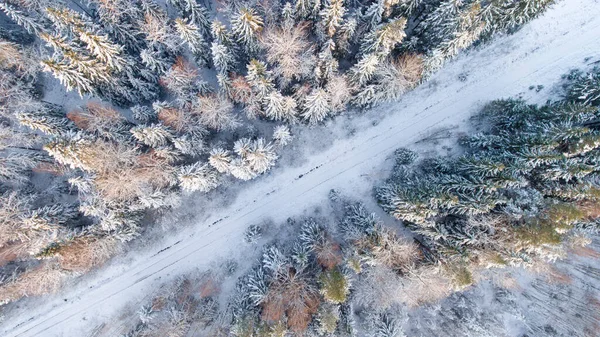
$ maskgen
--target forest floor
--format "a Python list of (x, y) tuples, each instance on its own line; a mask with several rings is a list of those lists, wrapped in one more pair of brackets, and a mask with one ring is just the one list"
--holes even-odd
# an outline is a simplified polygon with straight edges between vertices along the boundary
[[(160, 284), (179, 274), (199, 268), (208, 268), (219, 259), (240, 257), (243, 232), (246, 227), (269, 219), (279, 223), (291, 216), (301, 215), (303, 210), (324, 203), (330, 190), (335, 188), (345, 194), (372, 204), (372, 187), (387, 176), (392, 162), (388, 159), (398, 147), (413, 147), (416, 140), (429, 137), (434, 143), (438, 131), (450, 128), (464, 128), (467, 119), (485, 103), (495, 99), (521, 96), (531, 102), (540, 103), (555, 96), (562, 75), (575, 68), (586, 68), (600, 59), (600, 44), (598, 40), (600, 29), (600, 2), (593, 0), (564, 0), (513, 35), (499, 38), (456, 59), (424, 84), (405, 96), (400, 102), (379, 107), (359, 115), (351, 113), (341, 116), (324, 126), (313, 128), (295, 127), (296, 141), (284, 153), (278, 167), (262, 178), (213, 193), (210, 199), (187, 197), (178, 216), (164, 217), (159, 237), (146, 242), (99, 270), (82, 278), (59, 294), (20, 302), (8, 312), (0, 328), (1, 336), (89, 336), (96, 326), (118, 314), (129, 301), (140, 303)], [(119, 328), (115, 327), (115, 337), (120, 334)], [(533, 84), (537, 90), (529, 89)]]

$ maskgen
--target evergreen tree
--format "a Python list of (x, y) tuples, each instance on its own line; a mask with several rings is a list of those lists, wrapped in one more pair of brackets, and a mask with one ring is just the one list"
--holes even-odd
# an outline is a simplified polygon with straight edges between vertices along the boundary
[(274, 165), (277, 158), (278, 158), (274, 151), (272, 143), (267, 143), (263, 138), (259, 138), (253, 142), (244, 159), (247, 161), (249, 167), (257, 174), (261, 174), (269, 170)]
[(77, 69), (72, 67), (65, 62), (56, 61), (51, 59), (41, 61), (45, 71), (51, 72), (60, 82), (60, 83), (66, 87), (67, 91), (76, 90), (82, 96), (86, 94), (95, 92), (92, 80), (88, 78)]
[(273, 137), (274, 140), (276, 145), (282, 147), (287, 145), (292, 139), (293, 138), (290, 131), (288, 127), (284, 125), (280, 125), (274, 128)]
[(113, 69), (117, 71), (121, 71), (127, 63), (121, 55), (124, 48), (113, 43), (105, 36), (94, 34), (82, 29), (78, 29), (79, 37), (86, 45), (86, 47), (90, 53), (96, 57), (102, 63), (107, 65), (109, 69)]
[(406, 35), (404, 31), (406, 24), (406, 19), (400, 18), (382, 25), (368, 34), (363, 41), (361, 47), (361, 53), (365, 54), (372, 53), (377, 53), (381, 55), (380, 57), (384, 57), (390, 54), (394, 47), (402, 41)]
[(299, 19), (304, 19), (308, 17), (310, 15), (311, 11), (311, 1), (309, 0), (296, 0), (295, 6), (295, 10), (296, 16)]
[(567, 95), (568, 98), (576, 101), (582, 102), (585, 104), (600, 105), (600, 68), (595, 68), (585, 75), (578, 75), (570, 86)]
[(274, 85), (272, 81), (272, 73), (268, 71), (266, 65), (262, 62), (254, 59), (250, 61), (247, 67), (247, 72), (246, 79), (252, 88), (252, 90), (256, 95), (261, 100), (269, 94), (274, 89)]
[(231, 157), (230, 159), (229, 151), (221, 148), (215, 148), (210, 151), (209, 164), (214, 168), (220, 173), (228, 173), (230, 169)]
[(372, 79), (374, 75), (378, 68), (381, 61), (378, 55), (372, 53), (363, 56), (349, 71), (350, 78), (353, 83), (359, 86), (363, 86)]
[(7, 3), (0, 3), (0, 7), (6, 14), (10, 18), (25, 29), (28, 33), (33, 34), (37, 34), (43, 31), (43, 25), (38, 21), (40, 20), (30, 16), (24, 12), (19, 10), (13, 6)]
[(158, 147), (162, 146), (167, 145), (169, 141), (173, 138), (173, 134), (168, 128), (161, 124), (153, 124), (148, 126), (138, 126), (131, 129), (130, 131), (135, 138), (139, 141), (151, 147)]
[(214, 65), (217, 71), (221, 74), (227, 74), (227, 72), (233, 69), (235, 65), (235, 59), (233, 55), (227, 47), (217, 42), (213, 42), (211, 47), (212, 59)]
[(208, 47), (198, 27), (191, 23), (184, 22), (180, 17), (175, 20), (175, 26), (180, 37), (187, 45), (192, 53), (199, 64), (199, 66), (205, 65), (207, 61), (206, 55), (208, 50)]
[(331, 38), (335, 35), (336, 31), (340, 25), (345, 12), (345, 9), (343, 5), (343, 0), (328, 0), (327, 4), (320, 14), (322, 23), (325, 29), (326, 34)]
[(258, 49), (257, 39), (258, 35), (262, 30), (263, 26), (263, 22), (254, 9), (241, 8), (231, 19), (232, 30), (238, 41), (242, 43), (250, 54), (254, 53)]
[(326, 91), (322, 89), (314, 89), (306, 98), (301, 115), (303, 119), (307, 121), (311, 124), (316, 124), (322, 121), (331, 111), (329, 103), (329, 99), (328, 95)]
[(191, 165), (183, 166), (180, 170), (178, 177), (181, 186), (184, 191), (196, 191), (207, 192), (217, 187), (219, 184), (218, 174), (210, 168), (209, 164), (202, 164), (198, 162)]

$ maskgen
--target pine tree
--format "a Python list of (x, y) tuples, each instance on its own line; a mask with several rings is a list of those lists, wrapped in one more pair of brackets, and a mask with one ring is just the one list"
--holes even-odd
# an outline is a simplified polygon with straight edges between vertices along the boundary
[(180, 17), (175, 20), (175, 25), (176, 29), (179, 34), (180, 38), (187, 44), (190, 50), (195, 57), (195, 59), (199, 62), (199, 66), (205, 65), (207, 61), (206, 54), (208, 50), (208, 47), (198, 27), (191, 23), (184, 22)]
[(199, 31), (200, 34), (205, 36), (209, 35), (211, 22), (209, 20), (210, 15), (205, 7), (198, 4), (196, 0), (169, 0), (167, 1), (176, 7), (183, 12), (185, 18), (189, 18), (189, 24), (195, 25)]
[(225, 75), (229, 71), (233, 69), (235, 65), (235, 59), (233, 55), (227, 47), (217, 42), (213, 42), (211, 47), (212, 59), (215, 68), (220, 74)]
[(198, 162), (191, 165), (181, 167), (178, 177), (181, 186), (184, 191), (196, 191), (207, 192), (215, 188), (219, 185), (219, 181), (217, 172), (212, 170), (208, 164), (202, 164)]
[(294, 122), (297, 118), (297, 106), (296, 102), (292, 97), (286, 96), (281, 95), (278, 91), (274, 90), (269, 94), (265, 97), (266, 107), (265, 111), (265, 115), (270, 119), (278, 121), (281, 120), (286, 120), (290, 122)]
[(198, 116), (198, 119), (201, 125), (217, 130), (231, 130), (237, 128), (239, 125), (239, 121), (236, 115), (233, 114), (233, 105), (226, 97), (212, 94), (214, 95), (198, 96), (197, 100), (194, 103), (192, 113)]
[(585, 104), (600, 105), (600, 68), (594, 68), (593, 70), (583, 76), (579, 76), (575, 79), (573, 84), (569, 88), (567, 95), (567, 97), (573, 100), (581, 102)]
[(456, 29), (456, 19), (460, 12), (463, 1), (461, 0), (446, 0), (441, 2), (439, 6), (432, 12), (417, 26), (416, 31), (420, 39), (425, 45), (426, 49), (430, 50), (438, 46), (441, 42), (450, 38)]
[(263, 27), (263, 22), (254, 9), (241, 8), (231, 19), (232, 30), (238, 41), (242, 43), (246, 48), (248, 52), (253, 53), (257, 48), (257, 38)]
[(41, 112), (35, 113), (19, 113), (15, 116), (19, 123), (34, 130), (38, 130), (49, 135), (58, 136), (65, 135), (72, 128), (72, 124), (67, 119), (63, 117), (54, 116), (48, 113)]
[(229, 33), (226, 26), (219, 21), (215, 19), (211, 24), (211, 34), (215, 41), (223, 45), (228, 47), (232, 47), (234, 43), (232, 38)]
[(328, 0), (328, 2), (324, 9), (320, 13), (321, 21), (325, 29), (326, 33), (331, 39), (335, 34), (342, 21), (342, 19), (345, 13), (345, 9), (343, 5), (343, 0)]
[(85, 30), (94, 26), (88, 18), (75, 11), (65, 7), (59, 9), (50, 7), (47, 7), (45, 13), (46, 15), (52, 22), (60, 31), (65, 33), (69, 32), (77, 36), (76, 30), (81, 29)]
[(295, 10), (296, 16), (299, 19), (304, 19), (308, 17), (311, 12), (311, 1), (309, 0), (296, 0), (295, 6)]
[(273, 136), (273, 141), (274, 139), (276, 145), (281, 147), (285, 146), (291, 142), (292, 138), (293, 138), (289, 129), (286, 125), (279, 125), (274, 129)]
[(143, 63), (156, 74), (160, 76), (161, 75), (167, 72), (167, 70), (172, 66), (172, 60), (162, 51), (156, 49), (152, 47), (143, 50), (140, 54)]
[(367, 54), (362, 57), (349, 71), (351, 81), (359, 86), (364, 86), (367, 82), (371, 80), (376, 72), (381, 61), (377, 54)]
[(338, 68), (338, 63), (336, 59), (332, 56), (332, 51), (335, 47), (333, 40), (329, 39), (324, 44), (318, 56), (318, 61), (317, 66), (315, 69), (315, 75), (317, 79), (319, 79), (320, 83), (324, 83), (337, 72)]
[(305, 120), (314, 125), (322, 121), (331, 111), (329, 103), (329, 98), (327, 92), (323, 89), (314, 89), (306, 98), (301, 116)]
[(33, 34), (37, 34), (43, 31), (43, 25), (36, 19), (19, 10), (11, 5), (7, 3), (0, 3), (0, 7), (6, 14), (9, 17), (19, 25), (23, 27), (28, 33)]
[(258, 174), (261, 174), (269, 170), (274, 165), (277, 158), (278, 158), (274, 151), (273, 147), (271, 143), (267, 143), (263, 138), (259, 138), (252, 143), (251, 147), (245, 156), (245, 159), (252, 170)]
[(109, 68), (117, 71), (121, 71), (127, 63), (121, 55), (123, 52), (123, 47), (112, 43), (106, 36), (94, 34), (82, 29), (78, 29), (79, 37), (86, 45), (86, 47), (90, 53), (103, 63), (107, 65)]
[(295, 16), (294, 9), (291, 2), (286, 2), (282, 9), (281, 16), (283, 22), (281, 26), (285, 29), (291, 29), (293, 26), (295, 22)]
[[(484, 29), (485, 25), (480, 19), (479, 14), (481, 10), (480, 4), (476, 2), (471, 6), (466, 8), (460, 12), (456, 20), (456, 27), (454, 32), (451, 37), (443, 41), (439, 47), (440, 52), (444, 59), (448, 59), (457, 55), (460, 51), (469, 47), (477, 40), (478, 40)], [(429, 71), (435, 69), (430, 66)], [(437, 65), (439, 68), (441, 65)]]
[(143, 125), (132, 128), (130, 131), (137, 140), (151, 147), (158, 147), (162, 146), (167, 145), (169, 141), (173, 138), (173, 134), (168, 128), (161, 124), (154, 124), (146, 126)]
[(67, 91), (76, 90), (80, 96), (95, 92), (93, 82), (75, 68), (75, 69), (65, 62), (56, 61), (51, 59), (42, 60), (42, 64), (44, 68), (44, 71), (51, 72), (60, 82), (60, 83), (66, 87)]
[(266, 66), (263, 62), (254, 59), (250, 61), (247, 67), (247, 72), (246, 79), (252, 88), (252, 90), (257, 96), (261, 100), (269, 94), (274, 89), (274, 85), (272, 81), (272, 73), (268, 71)]
[(337, 48), (337, 52), (344, 55), (350, 51), (350, 44), (354, 37), (357, 29), (357, 22), (355, 18), (351, 17), (343, 22), (340, 28), (336, 33)]
[(402, 41), (406, 35), (404, 31), (407, 21), (403, 17), (390, 22), (377, 27), (378, 28), (367, 34), (362, 43), (361, 48), (361, 53), (365, 54), (372, 53), (377, 53), (381, 55), (380, 57), (384, 57), (390, 54), (394, 47)]
[(370, 5), (365, 12), (365, 13), (359, 16), (360, 20), (360, 32), (367, 33), (371, 31), (376, 27), (382, 22), (383, 16), (385, 11), (384, 0), (377, 0)]
[(265, 31), (261, 38), (261, 43), (265, 49), (266, 58), (269, 64), (274, 66), (273, 72), (277, 77), (279, 85), (282, 89), (294, 80), (302, 80), (311, 77), (314, 65), (314, 61), (313, 48), (307, 39), (306, 27), (303, 25), (278, 28), (272, 28)]
[(221, 148), (215, 148), (210, 151), (209, 164), (213, 167), (220, 173), (228, 173), (230, 169), (231, 157), (230, 159), (229, 151)]
[(257, 173), (253, 171), (250, 167), (247, 162), (244, 161), (240, 158), (236, 158), (231, 161), (230, 169), (230, 173), (236, 178), (245, 181), (253, 179), (257, 176)]
[(29, 153), (14, 154), (9, 154), (4, 157), (0, 158), (0, 182), (5, 184), (8, 183), (15, 183), (19, 184), (28, 181), (29, 177), (29, 171), (36, 166), (40, 158), (29, 152)]
[(540, 15), (547, 7), (553, 4), (556, 0), (521, 0), (523, 1), (514, 2), (510, 5), (505, 17), (507, 21), (506, 23), (506, 27), (511, 30), (526, 23)]

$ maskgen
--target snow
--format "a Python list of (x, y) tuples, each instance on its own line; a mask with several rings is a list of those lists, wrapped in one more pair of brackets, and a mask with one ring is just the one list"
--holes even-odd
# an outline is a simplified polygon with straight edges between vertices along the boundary
[[(448, 65), (428, 82), (403, 97), (401, 102), (376, 108), (359, 117), (352, 114), (340, 117), (325, 127), (310, 128), (295, 128), (296, 136), (295, 147), (307, 152), (304, 156), (289, 153), (283, 155), (297, 164), (294, 168), (288, 165), (273, 170), (268, 176), (242, 185), (235, 199), (225, 197), (227, 204), (214, 193), (215, 202), (193, 199), (187, 200), (185, 212), (195, 214), (194, 223), (176, 233), (164, 233), (164, 239), (154, 243), (149, 247), (114, 262), (59, 295), (28, 302), (27, 307), (7, 316), (0, 330), (1, 336), (87, 336), (100, 323), (108, 321), (131, 301), (142, 303), (158, 285), (177, 275), (200, 268), (208, 268), (216, 259), (238, 257), (243, 261), (239, 247), (242, 243), (245, 228), (268, 219), (279, 222), (325, 202), (329, 189), (336, 188), (346, 195), (372, 202), (371, 187), (385, 177), (386, 160), (396, 148), (406, 146), (442, 127), (461, 125), (486, 102), (493, 99), (521, 96), (533, 102), (543, 102), (551, 93), (552, 85), (559, 82), (561, 76), (573, 68), (583, 68), (600, 57), (600, 46), (597, 42), (600, 30), (600, 6), (595, 0), (571, 0), (558, 3), (543, 16), (537, 19), (512, 36), (498, 38), (492, 43), (459, 58)], [(545, 85), (540, 94), (528, 89), (530, 85)], [(111, 328), (114, 336), (121, 333), (119, 324)], [(167, 227), (184, 227), (177, 222)]]

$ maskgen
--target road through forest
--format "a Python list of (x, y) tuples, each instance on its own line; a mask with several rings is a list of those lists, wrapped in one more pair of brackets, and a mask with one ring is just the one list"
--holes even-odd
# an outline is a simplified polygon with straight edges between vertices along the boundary
[[(64, 295), (23, 311), (16, 317), (7, 317), (0, 327), (0, 335), (8, 337), (19, 336), (71, 336), (82, 337), (89, 336), (97, 323), (108, 320), (119, 312), (128, 301), (143, 301), (157, 284), (169, 276), (206, 265), (218, 256), (223, 256), (241, 243), (242, 233), (247, 226), (270, 216), (286, 216), (322, 200), (332, 188), (365, 190), (366, 182), (364, 176), (377, 169), (396, 148), (409, 145), (432, 130), (443, 126), (461, 124), (484, 103), (493, 99), (536, 94), (528, 87), (543, 84), (547, 90), (571, 69), (584, 67), (600, 59), (600, 3), (594, 0), (562, 0), (540, 18), (535, 20), (513, 35), (499, 38), (480, 49), (461, 56), (449, 64), (429, 81), (405, 96), (401, 102), (376, 108), (382, 117), (376, 125), (360, 129), (351, 137), (334, 141), (326, 150), (310, 155), (300, 167), (278, 169), (272, 174), (244, 186), (230, 205), (214, 211), (208, 220), (194, 225), (185, 235), (165, 239), (151, 251), (140, 254), (128, 260), (127, 265), (112, 265), (103, 269), (83, 286), (75, 287)], [(118, 336), (124, 333), (123, 326), (114, 325), (107, 336)]]

